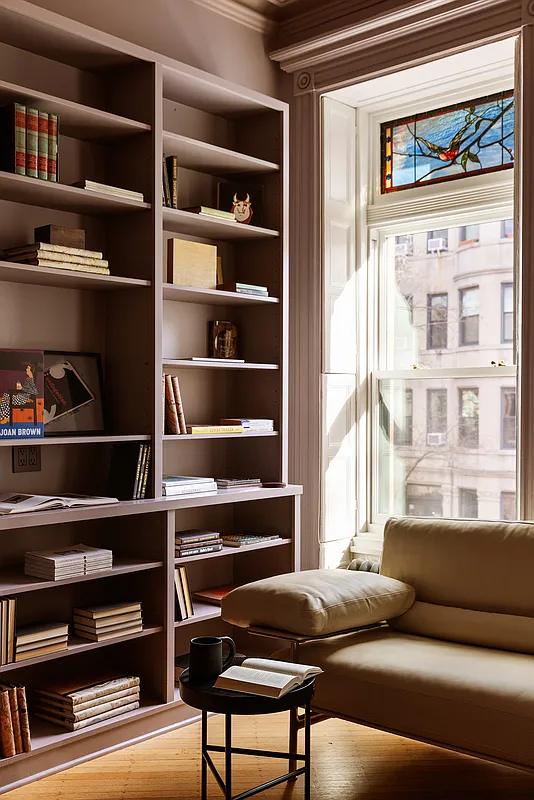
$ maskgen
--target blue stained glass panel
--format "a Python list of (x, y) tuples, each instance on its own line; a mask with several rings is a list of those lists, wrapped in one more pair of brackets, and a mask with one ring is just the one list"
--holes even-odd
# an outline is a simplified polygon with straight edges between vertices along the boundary
[(382, 192), (386, 193), (428, 184), (509, 168), (514, 164), (514, 94), (511, 90), (487, 97), (382, 124), (381, 128), (382, 148)]

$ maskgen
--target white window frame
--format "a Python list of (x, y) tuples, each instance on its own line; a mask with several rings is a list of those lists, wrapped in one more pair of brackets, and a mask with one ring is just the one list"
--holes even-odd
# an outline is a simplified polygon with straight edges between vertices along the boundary
[[(375, 114), (359, 109), (357, 116), (360, 150), (358, 164), (365, 164), (365, 148), (368, 142), (374, 143), (367, 152), (368, 170), (359, 170), (357, 189), (360, 197), (369, 199), (369, 203), (361, 202), (358, 211), (357, 227), (362, 245), (358, 253), (358, 295), (360, 299), (357, 349), (359, 354), (357, 385), (367, 388), (357, 394), (357, 489), (358, 503), (356, 536), (352, 548), (353, 552), (377, 553), (381, 551), (384, 524), (388, 516), (377, 514), (373, 506), (377, 478), (376, 469), (376, 429), (372, 420), (378, 409), (378, 380), (388, 378), (417, 379), (417, 370), (400, 371), (378, 370), (378, 336), (383, 336), (386, 321), (379, 318), (379, 282), (384, 279), (384, 251), (386, 238), (428, 230), (436, 230), (505, 219), (515, 218), (514, 199), (514, 169), (380, 195), (380, 124), (399, 117), (466, 99), (509, 89), (514, 83), (512, 72), (503, 78), (502, 72), (486, 77), (484, 92), (478, 84), (451, 81), (445, 93), (440, 93), (439, 99), (429, 104), (428, 96), (405, 98)], [(487, 368), (426, 370), (418, 378), (445, 377), (494, 377), (496, 369), (502, 377), (518, 378), (517, 366), (493, 367), (488, 364)], [(514, 269), (515, 297), (519, 286), (516, 262)], [(514, 363), (519, 364), (517, 348), (514, 335)], [(516, 500), (519, 496), (520, 477), (518, 462)], [(517, 404), (518, 422), (520, 418), (520, 408)], [(519, 229), (515, 219), (515, 230)]]

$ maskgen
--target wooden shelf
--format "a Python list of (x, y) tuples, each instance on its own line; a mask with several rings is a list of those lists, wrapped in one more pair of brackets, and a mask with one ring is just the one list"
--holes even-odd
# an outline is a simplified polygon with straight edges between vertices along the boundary
[(13, 569), (9, 571), (5, 570), (0, 573), (0, 596), (20, 594), (27, 592), (58, 587), (78, 583), (113, 577), (118, 575), (129, 574), (163, 567), (163, 561), (143, 561), (139, 559), (120, 557), (115, 557), (112, 569), (107, 570), (57, 581), (45, 580), (32, 576), (26, 575), (20, 570)]
[(222, 175), (244, 173), (267, 173), (279, 171), (279, 164), (263, 160), (185, 136), (163, 131), (163, 150), (166, 155), (171, 154), (176, 156), (179, 167), (185, 168), (213, 175)]
[(280, 365), (274, 364), (264, 364), (251, 362), (239, 363), (231, 363), (225, 362), (223, 358), (219, 361), (193, 361), (186, 359), (163, 359), (163, 366), (169, 367), (192, 368), (223, 369), (238, 369), (261, 370), (278, 370)]
[(69, 636), (69, 644), (67, 649), (33, 658), (29, 658), (25, 660), (4, 665), (0, 667), (0, 673), (4, 673), (47, 661), (49, 661), (79, 653), (97, 649), (107, 646), (126, 641), (130, 641), (157, 633), (159, 633), (163, 630), (163, 626), (153, 626), (151, 627), (145, 627), (142, 632), (125, 634), (100, 642), (94, 642), (82, 639), (75, 636)]
[(122, 213), (150, 209), (150, 204), (117, 197), (103, 193), (90, 191), (79, 188), (6, 172), (0, 172), (0, 196), (5, 200), (36, 206), (84, 214), (105, 214)]
[(274, 304), (279, 304), (280, 300), (276, 297), (263, 297), (219, 290), (197, 288), (164, 283), (163, 288), (163, 296), (165, 300), (200, 304), (211, 305), (238, 306), (249, 305)]
[(163, 207), (163, 213), (164, 229), (169, 232), (174, 232), (223, 241), (248, 241), (256, 239), (271, 239), (279, 237), (279, 232), (277, 231), (256, 226), (248, 225), (216, 217), (211, 217), (185, 211)]
[(16, 102), (60, 115), (61, 134), (85, 140), (109, 140), (150, 131), (150, 126), (130, 119), (55, 96), (4, 81), (0, 81), (0, 105)]
[(195, 623), (201, 621), (205, 621), (213, 619), (217, 619), (221, 617), (221, 608), (218, 606), (198, 601), (193, 601), (194, 616), (185, 620), (175, 622), (175, 628), (181, 628)]
[(0, 261), (0, 281), (62, 288), (95, 290), (100, 291), (110, 291), (128, 288), (139, 288), (151, 286), (150, 281), (110, 275), (110, 276), (93, 273), (80, 272), (64, 269), (42, 267), (10, 262)]
[(280, 539), (278, 540), (273, 540), (262, 543), (244, 545), (240, 547), (229, 547), (223, 546), (223, 549), (212, 553), (206, 553), (194, 556), (175, 558), (175, 564), (184, 564), (208, 559), (217, 558), (245, 553), (258, 550), (267, 549), (275, 547), (286, 546), (292, 544), (291, 539)]
[(234, 433), (208, 434), (191, 434), (169, 435), (163, 435), (163, 441), (170, 441), (197, 440), (208, 439), (236, 439), (234, 438), (246, 439), (264, 437), (275, 437), (280, 434), (276, 431), (270, 431), (268, 432)]
[[(147, 441), (151, 439), (150, 435), (144, 434), (133, 434), (129, 435), (103, 435), (71, 436), (67, 435), (55, 436), (46, 436), (42, 438), (32, 438), (31, 443), (37, 445), (65, 445), (88, 444), (94, 444), (137, 441)], [(5, 446), (14, 446), (19, 445), (23, 442), (29, 444), (29, 437), (23, 438), (14, 438), (0, 439), (0, 447)]]

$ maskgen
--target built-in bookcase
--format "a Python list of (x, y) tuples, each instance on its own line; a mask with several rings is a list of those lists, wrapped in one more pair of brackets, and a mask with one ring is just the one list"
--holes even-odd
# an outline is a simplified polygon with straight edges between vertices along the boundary
[[(34, 228), (51, 223), (86, 229), (87, 248), (104, 251), (113, 275), (101, 276), (0, 262), (0, 347), (102, 353), (108, 425), (103, 435), (58, 437), (41, 439), (42, 470), (34, 473), (12, 474), (12, 442), (0, 441), (0, 491), (107, 493), (113, 447), (124, 441), (151, 441), (153, 465), (146, 501), (124, 501), (115, 506), (47, 512), (0, 519), (0, 597), (16, 596), (18, 624), (71, 619), (71, 607), (130, 599), (143, 602), (144, 632), (98, 643), (69, 638), (69, 649), (0, 668), (1, 676), (27, 686), (31, 713), (33, 689), (58, 678), (97, 676), (104, 670), (141, 676), (141, 709), (71, 734), (40, 720), (31, 719), (32, 752), (0, 761), (0, 792), (50, 770), (192, 719), (197, 713), (182, 703), (174, 679), (174, 656), (187, 652), (190, 636), (208, 632), (235, 635), (240, 648), (250, 652), (256, 643), (221, 621), (219, 608), (196, 602), (193, 619), (175, 622), (174, 532), (193, 527), (225, 531), (249, 529), (280, 534), (277, 541), (185, 559), (192, 591), (299, 569), (299, 486), (232, 491), (205, 498), (166, 499), (161, 496), (161, 475), (168, 472), (215, 477), (240, 474), (287, 483), (287, 105), (17, 0), (0, 0), (0, 104), (19, 102), (60, 115), (59, 183), (0, 172), (0, 249), (30, 243)], [(267, 285), (269, 298), (170, 285), (166, 281), (166, 239), (174, 236), (217, 245), (226, 280)], [(162, 155), (176, 155), (178, 162), (178, 206), (216, 205), (217, 182), (240, 179), (264, 185), (264, 213), (261, 228), (162, 207)], [(115, 563), (109, 572), (54, 582), (24, 576), (24, 552), (80, 542), (112, 548)], [(276, 421), (273, 433), (241, 435), (164, 436), (161, 382), (163, 371), (179, 377), (187, 423), (215, 423), (222, 417), (267, 417)], [(207, 355), (207, 325), (211, 319), (229, 319), (238, 326), (242, 364), (198, 364), (187, 359)], [(87, 178), (143, 192), (144, 203), (85, 191), (69, 184)]]

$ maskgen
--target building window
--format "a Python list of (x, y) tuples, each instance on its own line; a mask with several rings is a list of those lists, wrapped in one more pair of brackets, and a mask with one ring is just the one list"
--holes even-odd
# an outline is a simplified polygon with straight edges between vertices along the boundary
[(517, 519), (516, 500), (516, 496), (515, 492), (503, 491), (500, 495), (500, 518), (503, 520), (513, 520)]
[(501, 283), (501, 343), (509, 343), (513, 341), (513, 323), (514, 311), (513, 306), (514, 302), (513, 293), (513, 283)]
[(403, 427), (397, 430), (397, 443), (401, 446), (411, 446), (413, 443), (413, 393), (412, 389), (406, 389), (404, 392), (404, 422)]
[(501, 395), (502, 420), (501, 429), (501, 449), (515, 449), (516, 445), (516, 392), (515, 388), (501, 388)]
[(514, 220), (512, 219), (501, 220), (501, 238), (513, 238), (514, 234)]
[(459, 240), (460, 244), (462, 244), (476, 241), (477, 243), (479, 239), (479, 225), (475, 224), (461, 227)]
[(432, 294), (427, 296), (427, 349), (447, 349), (448, 307), (448, 294), (442, 293), (440, 294)]
[(511, 90), (406, 117), (381, 124), (381, 150), (382, 194), (422, 185), (453, 180), (512, 167), (514, 158), (514, 96)]
[(423, 484), (412, 484), (408, 483), (406, 487), (406, 514), (411, 516), (430, 517), (443, 517), (443, 497), (438, 486)]
[(459, 295), (459, 307), (460, 311), (459, 326), (459, 344), (463, 346), (470, 345), (478, 345), (479, 341), (479, 286), (469, 288), (460, 290)]
[(467, 389), (459, 389), (459, 407), (458, 430), (458, 444), (463, 447), (474, 449), (479, 447), (479, 392), (478, 388), (471, 388)]
[(458, 505), (459, 517), (470, 519), (478, 519), (478, 494), (476, 489), (472, 489), (460, 488), (458, 491), (459, 507)]
[(427, 445), (442, 445), (446, 444), (447, 438), (447, 389), (427, 389)]
[(437, 253), (448, 250), (448, 229), (440, 229), (427, 232), (427, 249), (428, 253)]

